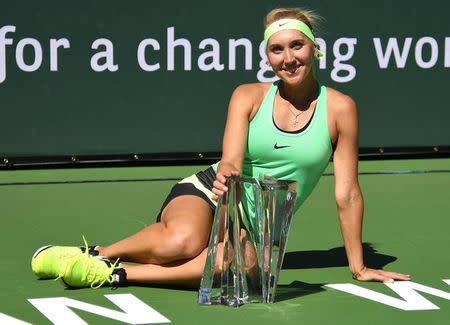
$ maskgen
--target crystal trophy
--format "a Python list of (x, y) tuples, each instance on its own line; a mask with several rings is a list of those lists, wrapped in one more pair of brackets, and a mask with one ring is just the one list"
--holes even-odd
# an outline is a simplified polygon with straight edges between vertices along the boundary
[(261, 180), (232, 176), (227, 178), (228, 191), (219, 199), (211, 232), (206, 261), (198, 296), (198, 304), (203, 305), (210, 305), (221, 304), (235, 307), (248, 303), (273, 303), (279, 275), (281, 269), (296, 198), (296, 182), (265, 177)]

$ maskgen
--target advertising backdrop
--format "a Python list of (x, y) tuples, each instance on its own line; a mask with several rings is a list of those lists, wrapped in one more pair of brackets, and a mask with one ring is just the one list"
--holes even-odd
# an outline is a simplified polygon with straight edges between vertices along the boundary
[(2, 3), (0, 13), (0, 156), (108, 155), (134, 153), (150, 153), (217, 152), (221, 150), (221, 142), (229, 97), (237, 84), (275, 80), (266, 63), (262, 40), (264, 15), (271, 9), (282, 6), (314, 9), (324, 18), (316, 35), (326, 58), (317, 62), (317, 74), (320, 82), (351, 95), (359, 106), (361, 130), (360, 147), (429, 147), (450, 145), (450, 24), (448, 20), (450, 2), (443, 0), (417, 1), (358, 1), (354, 0), (278, 1), (146, 1), (92, 0), (84, 2), (43, 0), (39, 1), (16, 0)]

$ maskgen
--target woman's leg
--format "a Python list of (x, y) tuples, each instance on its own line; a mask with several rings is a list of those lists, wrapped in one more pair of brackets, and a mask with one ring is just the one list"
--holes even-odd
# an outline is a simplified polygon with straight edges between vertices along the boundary
[[(150, 264), (130, 265), (124, 264), (121, 266), (125, 269), (127, 276), (127, 282), (132, 283), (148, 283), (153, 284), (176, 285), (193, 288), (198, 288), (202, 277), (209, 248), (205, 248), (199, 255), (191, 259), (174, 262), (162, 265)], [(246, 238), (246, 233), (242, 231), (241, 236), (242, 245), (244, 246), (245, 268), (249, 282), (253, 279), (258, 279), (258, 268), (255, 248)], [(215, 275), (221, 275), (224, 267), (232, 262), (233, 254), (233, 247), (228, 247), (227, 261), (223, 260), (224, 248), (223, 242), (219, 242), (216, 249), (215, 269)]]
[(175, 285), (198, 289), (204, 268), (207, 254), (207, 247), (200, 254), (193, 258), (188, 260), (174, 262), (163, 265), (150, 264), (130, 265), (123, 265), (127, 275), (127, 283), (147, 283), (154, 284)]
[[(212, 211), (207, 202), (198, 196), (190, 195), (183, 195), (175, 198), (169, 202), (162, 212), (161, 218), (161, 222), (150, 225), (133, 235), (108, 246), (98, 248), (99, 254), (112, 259), (117, 258), (126, 261), (147, 264), (165, 264), (180, 260), (188, 260), (197, 256), (207, 247), (213, 219)], [(152, 267), (143, 265), (143, 268), (148, 267)]]

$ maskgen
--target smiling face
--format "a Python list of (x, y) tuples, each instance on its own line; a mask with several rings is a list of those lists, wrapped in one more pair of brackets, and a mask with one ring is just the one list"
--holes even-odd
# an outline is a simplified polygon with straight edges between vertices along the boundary
[(316, 49), (314, 43), (300, 31), (288, 29), (280, 31), (271, 36), (267, 45), (267, 58), (275, 73), (283, 82), (293, 85), (302, 83), (306, 79), (312, 77), (312, 67), (314, 60)]

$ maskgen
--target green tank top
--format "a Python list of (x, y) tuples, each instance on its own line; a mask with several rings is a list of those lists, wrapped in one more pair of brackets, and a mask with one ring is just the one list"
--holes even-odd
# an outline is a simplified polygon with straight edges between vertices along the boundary
[[(297, 182), (297, 198), (295, 212), (299, 208), (314, 189), (330, 160), (332, 152), (332, 146), (328, 128), (327, 109), (327, 94), (325, 85), (320, 87), (320, 92), (313, 115), (307, 126), (299, 132), (286, 132), (276, 127), (273, 118), (273, 111), (275, 96), (278, 89), (279, 81), (275, 81), (270, 87), (257, 113), (252, 120), (249, 125), (247, 146), (243, 163), (243, 176), (260, 179), (264, 176), (269, 176), (283, 180), (292, 180)], [(217, 171), (217, 163), (213, 168)]]

